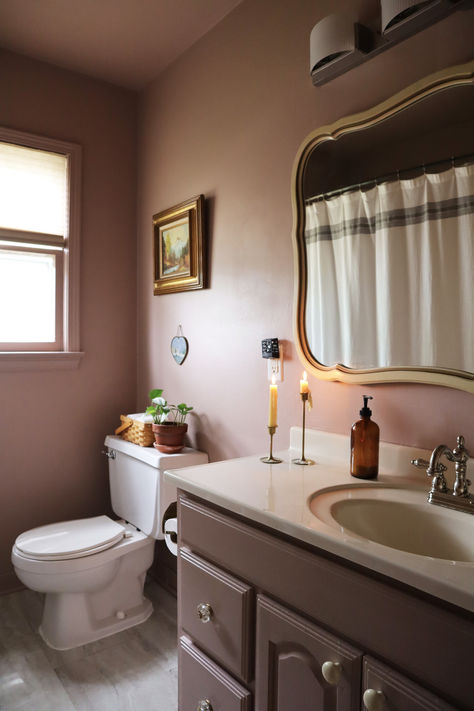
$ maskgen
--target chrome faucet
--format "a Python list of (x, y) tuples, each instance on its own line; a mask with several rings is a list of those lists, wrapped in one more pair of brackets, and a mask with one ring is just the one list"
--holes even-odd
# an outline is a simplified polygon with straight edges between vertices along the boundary
[[(466, 449), (464, 437), (460, 435), (457, 439), (457, 446), (452, 450), (445, 444), (439, 445), (433, 450), (429, 462), (423, 459), (415, 459), (410, 462), (415, 466), (425, 469), (428, 476), (433, 479), (427, 502), (466, 512), (474, 513), (474, 496), (468, 491), (471, 481), (466, 478), (467, 462), (471, 455)], [(443, 455), (450, 461), (455, 463), (455, 481), (453, 491), (448, 488), (444, 473), (447, 468), (440, 460)]]

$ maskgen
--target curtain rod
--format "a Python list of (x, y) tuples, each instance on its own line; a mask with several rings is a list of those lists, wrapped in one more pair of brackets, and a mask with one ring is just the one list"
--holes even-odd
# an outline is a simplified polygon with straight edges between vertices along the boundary
[(445, 164), (455, 166), (457, 162), (461, 161), (461, 164), (470, 162), (474, 157), (474, 153), (448, 158), (421, 165), (394, 171), (384, 176), (380, 176), (363, 182), (340, 188), (305, 199), (306, 204), (313, 202), (320, 201), (343, 194), (352, 190), (367, 188), (370, 186), (374, 187), (394, 177), (398, 180), (402, 174), (410, 173), (414, 171), (421, 170), (425, 173), (427, 168), (438, 166)]

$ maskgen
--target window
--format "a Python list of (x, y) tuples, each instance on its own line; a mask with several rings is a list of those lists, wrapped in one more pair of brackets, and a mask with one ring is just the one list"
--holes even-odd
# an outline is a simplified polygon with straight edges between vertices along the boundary
[(58, 355), (79, 355), (79, 222), (80, 146), (0, 128), (0, 350), (2, 358), (9, 356), (9, 362), (22, 356), (36, 354), (44, 362), (58, 362)]

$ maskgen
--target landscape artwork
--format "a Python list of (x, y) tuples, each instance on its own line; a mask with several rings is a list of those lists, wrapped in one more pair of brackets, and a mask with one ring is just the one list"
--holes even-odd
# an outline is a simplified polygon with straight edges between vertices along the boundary
[(204, 231), (204, 195), (199, 195), (153, 215), (154, 275), (153, 291), (154, 295), (160, 295), (205, 288), (206, 280), (206, 267)]
[(186, 215), (186, 217), (169, 224), (161, 229), (161, 277), (165, 278), (173, 276), (190, 274), (190, 240), (189, 219)]

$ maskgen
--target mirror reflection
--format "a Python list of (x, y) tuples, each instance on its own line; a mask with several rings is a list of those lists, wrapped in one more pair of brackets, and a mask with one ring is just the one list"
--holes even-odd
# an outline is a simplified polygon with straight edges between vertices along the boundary
[[(308, 362), (320, 372), (332, 370), (331, 378), (350, 379), (351, 373), (367, 374), (359, 383), (390, 379), (436, 382), (428, 373), (448, 373), (471, 381), (474, 377), (474, 229), (474, 94), (471, 69), (469, 78), (457, 81), (448, 72), (437, 82), (429, 81), (369, 112), (315, 132), (301, 151), (295, 178), (298, 207), (296, 226), (299, 263), (298, 329), (301, 349)], [(390, 377), (373, 376), (390, 370)]]

